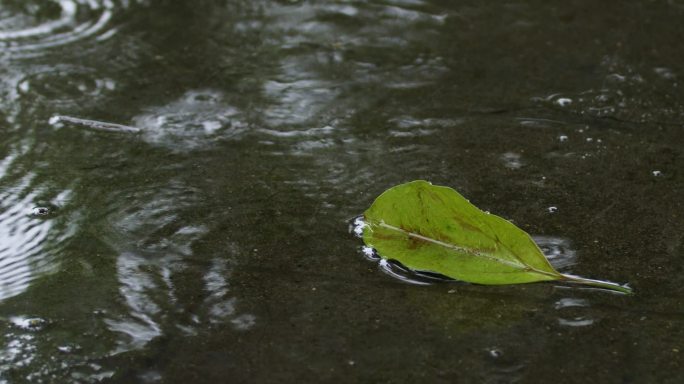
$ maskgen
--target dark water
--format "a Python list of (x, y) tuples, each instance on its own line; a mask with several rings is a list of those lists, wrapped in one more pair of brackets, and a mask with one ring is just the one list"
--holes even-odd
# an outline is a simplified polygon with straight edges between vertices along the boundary
[[(357, 382), (362, 383), (506, 383), (521, 382), (680, 383), (684, 381), (684, 223), (682, 219), (684, 120), (684, 1), (636, 1), (494, 2), (433, 0), (307, 1), (1, 0), (0, 11), (0, 383), (130, 382), (205, 383)], [(348, 232), (348, 220), (364, 211), (383, 189), (417, 178), (456, 188), (478, 206), (511, 219), (534, 236), (561, 271), (631, 284), (638, 294), (632, 297), (546, 284), (488, 287), (451, 283), (408, 285), (364, 257), (360, 241)], [(49, 120), (60, 115), (137, 127), (141, 132), (104, 132), (93, 127)]]

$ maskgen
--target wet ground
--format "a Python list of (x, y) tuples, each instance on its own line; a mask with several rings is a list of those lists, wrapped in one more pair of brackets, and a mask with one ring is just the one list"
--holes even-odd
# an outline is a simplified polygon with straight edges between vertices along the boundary
[[(505, 383), (522, 382), (681, 383), (684, 379), (684, 222), (682, 218), (684, 119), (684, 1), (640, 1), (491, 2), (434, 0), (316, 1), (9, 0), (0, 2), (0, 383), (129, 382), (301, 383), (306, 382), (413, 383)], [(349, 233), (349, 220), (363, 212), (381, 191), (416, 178), (454, 187), (481, 208), (510, 219), (532, 234), (561, 272), (628, 283), (637, 291), (633, 296), (547, 284), (490, 287), (452, 283), (417, 285), (398, 279), (364, 256), (359, 239)], [(53, 117), (68, 116), (130, 126), (140, 130), (106, 132)]]

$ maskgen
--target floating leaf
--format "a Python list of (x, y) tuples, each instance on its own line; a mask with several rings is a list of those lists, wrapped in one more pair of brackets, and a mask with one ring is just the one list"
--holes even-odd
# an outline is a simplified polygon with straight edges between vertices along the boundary
[(396, 260), (412, 270), (434, 272), (456, 279), (472, 283), (492, 285), (525, 283), (543, 281), (562, 281), (609, 289), (625, 293), (631, 293), (631, 288), (614, 283), (584, 278), (560, 273), (554, 269), (528, 234), (507, 220), (480, 210), (451, 188), (433, 185), (428, 182), (419, 180), (396, 186), (382, 193), (364, 214), (365, 226), (363, 230), (363, 238), (366, 245), (375, 249), (381, 257)]

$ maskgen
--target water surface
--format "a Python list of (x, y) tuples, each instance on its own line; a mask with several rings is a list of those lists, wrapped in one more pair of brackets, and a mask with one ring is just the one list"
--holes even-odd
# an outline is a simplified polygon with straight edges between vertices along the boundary
[[(684, 96), (681, 75), (684, 5), (676, 1), (636, 2), (497, 2), (421, 0), (317, 1), (9, 0), (0, 6), (0, 382), (255, 382), (355, 382), (496, 383), (529, 382), (680, 383), (684, 377), (682, 166)], [(565, 273), (630, 283), (638, 294), (631, 297), (549, 284), (491, 287), (433, 281), (418, 285), (397, 278), (364, 256), (360, 241), (348, 232), (348, 221), (363, 212), (383, 190), (416, 178), (454, 187), (479, 207), (509, 219), (532, 234), (552, 262)], [(54, 121), (59, 115), (138, 128), (139, 132)]]

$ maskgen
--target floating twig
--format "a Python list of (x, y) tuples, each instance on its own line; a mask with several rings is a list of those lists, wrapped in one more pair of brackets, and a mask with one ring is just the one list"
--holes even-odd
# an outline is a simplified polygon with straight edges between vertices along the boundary
[(100, 131), (115, 133), (121, 133), (134, 134), (142, 132), (140, 128), (124, 125), (113, 123), (105, 122), (74, 117), (61, 115), (55, 115), (49, 119), (49, 124), (54, 125), (64, 123)]

